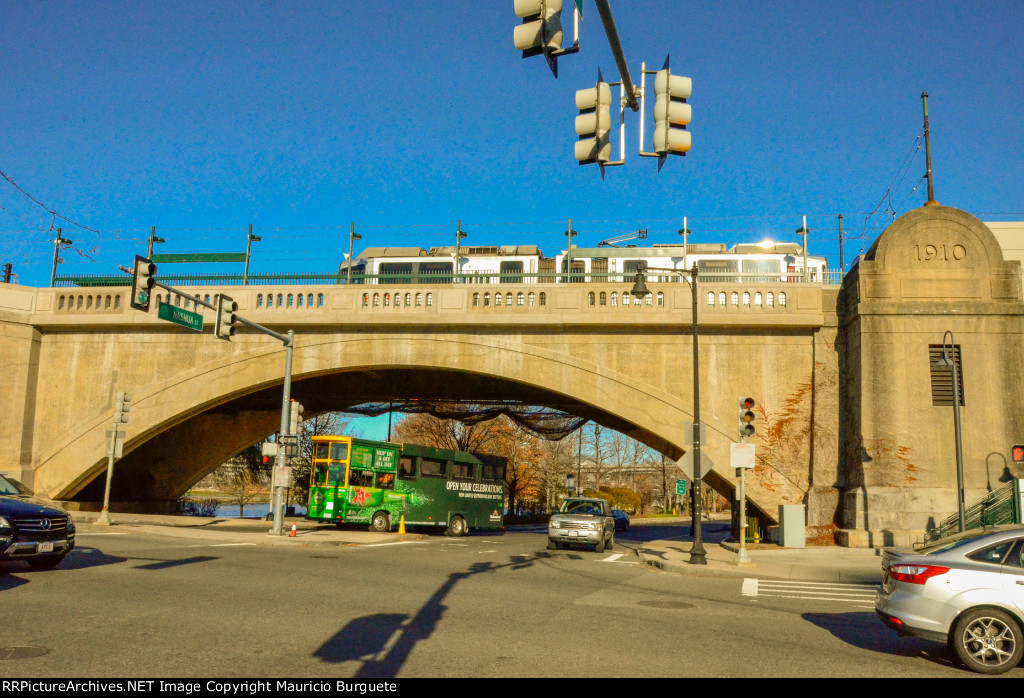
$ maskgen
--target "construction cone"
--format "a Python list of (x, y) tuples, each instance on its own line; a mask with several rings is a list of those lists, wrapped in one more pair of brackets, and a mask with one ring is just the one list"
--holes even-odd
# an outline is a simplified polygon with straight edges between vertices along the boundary
[(406, 533), (404, 521), (404, 516), (403, 514), (400, 518), (400, 522), (398, 530), (398, 534), (403, 535)]
[(290, 537), (295, 537), (297, 536), (296, 525), (293, 523), (291, 530), (289, 534)]

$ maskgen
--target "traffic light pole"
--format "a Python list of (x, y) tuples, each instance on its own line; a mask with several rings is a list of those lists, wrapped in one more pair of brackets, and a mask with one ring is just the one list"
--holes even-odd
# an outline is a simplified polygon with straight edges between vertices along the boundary
[(594, 0), (596, 5), (609, 42), (610, 47), (615, 58), (625, 92), (626, 104), (633, 112), (639, 111), (639, 105), (636, 94), (637, 90), (630, 76), (625, 56), (608, 0)]

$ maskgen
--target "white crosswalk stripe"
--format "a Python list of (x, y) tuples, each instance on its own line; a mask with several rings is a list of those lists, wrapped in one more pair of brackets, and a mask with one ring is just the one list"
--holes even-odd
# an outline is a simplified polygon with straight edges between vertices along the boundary
[(874, 608), (876, 585), (813, 582), (766, 580), (754, 578), (744, 578), (741, 592), (744, 597), (771, 597), (836, 602), (870, 608)]

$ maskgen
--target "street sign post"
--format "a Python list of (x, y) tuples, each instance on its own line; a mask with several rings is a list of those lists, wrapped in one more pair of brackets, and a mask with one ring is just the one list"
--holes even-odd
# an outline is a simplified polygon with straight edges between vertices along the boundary
[(158, 308), (158, 318), (171, 322), (193, 330), (201, 333), (203, 329), (203, 318), (201, 314), (176, 307), (167, 303), (161, 302)]

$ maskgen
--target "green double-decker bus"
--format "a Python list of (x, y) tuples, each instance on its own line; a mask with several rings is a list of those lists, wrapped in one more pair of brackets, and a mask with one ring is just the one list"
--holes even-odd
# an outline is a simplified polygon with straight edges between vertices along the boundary
[(443, 527), (448, 535), (460, 536), (472, 529), (502, 529), (505, 494), (504, 476), (507, 459), (497, 456), (439, 449), (415, 445), (372, 441), (343, 436), (314, 436), (309, 502), (307, 519), (339, 523), (366, 523), (375, 531), (388, 531), (401, 525)]

